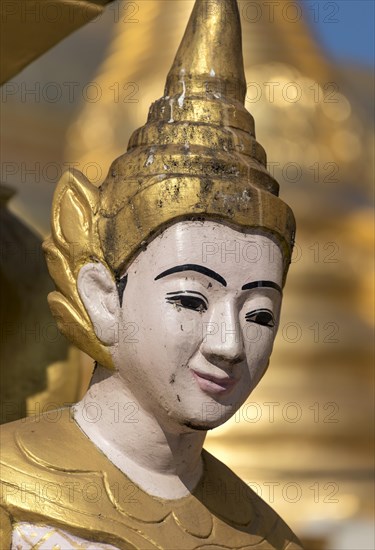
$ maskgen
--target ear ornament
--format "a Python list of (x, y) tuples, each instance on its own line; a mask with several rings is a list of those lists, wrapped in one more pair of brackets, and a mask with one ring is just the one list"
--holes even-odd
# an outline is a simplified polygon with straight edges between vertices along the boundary
[(49, 271), (56, 284), (56, 291), (49, 294), (48, 301), (52, 312), (57, 322), (59, 330), (74, 344), (104, 366), (113, 369), (113, 364), (108, 348), (97, 338), (90, 318), (79, 295), (77, 287), (77, 280), (80, 269), (88, 262), (100, 262), (108, 267), (102, 252), (97, 228), (99, 208), (99, 191), (83, 174), (76, 170), (69, 170), (63, 175), (58, 184), (53, 199), (51, 223), (51, 235), (43, 244)]

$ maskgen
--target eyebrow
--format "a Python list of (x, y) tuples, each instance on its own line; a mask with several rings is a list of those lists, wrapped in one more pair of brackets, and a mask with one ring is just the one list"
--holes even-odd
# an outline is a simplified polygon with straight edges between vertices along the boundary
[[(194, 271), (205, 275), (217, 281), (225, 287), (227, 286), (226, 280), (220, 275), (214, 271), (206, 267), (195, 264), (185, 264), (180, 266), (176, 266), (165, 271), (158, 275), (154, 280), (156, 281), (162, 278), (172, 274), (187, 271)], [(278, 284), (272, 281), (254, 281), (247, 284), (243, 286), (241, 290), (249, 290), (257, 288), (272, 288), (278, 291), (281, 295), (283, 294), (282, 289)]]
[(272, 281), (256, 281), (248, 283), (242, 287), (242, 290), (248, 290), (258, 288), (272, 288), (278, 291), (281, 295), (283, 294), (282, 289), (278, 284)]
[(156, 281), (162, 278), (172, 274), (187, 271), (194, 271), (200, 273), (209, 277), (215, 280), (221, 284), (225, 287), (227, 286), (227, 282), (224, 278), (214, 271), (206, 267), (195, 264), (185, 264), (183, 265), (174, 267), (167, 270), (158, 275), (154, 280)]

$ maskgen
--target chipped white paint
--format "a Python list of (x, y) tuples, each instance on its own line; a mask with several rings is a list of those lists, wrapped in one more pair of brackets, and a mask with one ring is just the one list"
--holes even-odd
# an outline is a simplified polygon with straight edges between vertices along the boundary
[(147, 167), (153, 164), (154, 160), (154, 155), (153, 153), (149, 153), (151, 154), (149, 155), (145, 164), (145, 167)]
[(154, 160), (154, 155), (156, 150), (155, 147), (151, 147), (148, 158), (147, 159), (144, 166), (147, 167), (153, 164)]
[(169, 118), (168, 123), (173, 123), (174, 121), (174, 103), (175, 99), (173, 98), (172, 97), (169, 101), (170, 111), (170, 120)]
[(242, 195), (242, 199), (247, 202), (251, 200), (251, 197), (247, 189), (244, 189)]
[(180, 96), (177, 101), (180, 108), (182, 109), (184, 105), (184, 102), (186, 94), (185, 74), (185, 69), (181, 69), (180, 74), (181, 77), (179, 81), (182, 85), (183, 90), (181, 95)]

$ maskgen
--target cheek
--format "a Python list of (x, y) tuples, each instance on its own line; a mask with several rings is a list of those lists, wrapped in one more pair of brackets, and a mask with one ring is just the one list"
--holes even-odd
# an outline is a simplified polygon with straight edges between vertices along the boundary
[(169, 338), (171, 347), (173, 347), (175, 356), (190, 357), (200, 346), (203, 338), (204, 316), (200, 313), (176, 307), (167, 303), (163, 309), (163, 319), (162, 321), (163, 329)]
[[(162, 364), (164, 370), (169, 373), (181, 365), (187, 362), (199, 347), (202, 341), (202, 334), (204, 325), (203, 317), (200, 313), (177, 307), (167, 303), (164, 297), (154, 297), (148, 302), (145, 295), (141, 303), (136, 306), (129, 301), (128, 306), (124, 313), (124, 321), (137, 327), (137, 342), (132, 348), (130, 360), (144, 363), (148, 368), (152, 367), (159, 368)], [(149, 308), (147, 302), (151, 304)]]
[(267, 364), (272, 351), (275, 335), (273, 331), (266, 327), (264, 327), (255, 323), (246, 323), (243, 327), (243, 336), (245, 352), (249, 371), (253, 375), (261, 371), (262, 373)]

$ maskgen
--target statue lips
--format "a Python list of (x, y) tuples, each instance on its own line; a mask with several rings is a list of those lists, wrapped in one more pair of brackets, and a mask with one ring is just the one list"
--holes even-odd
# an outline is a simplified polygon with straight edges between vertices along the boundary
[(224, 377), (218, 377), (210, 374), (204, 373), (194, 370), (192, 370), (193, 375), (202, 391), (206, 393), (214, 394), (218, 394), (229, 393), (233, 388), (237, 384), (238, 380), (234, 378), (228, 376)]

